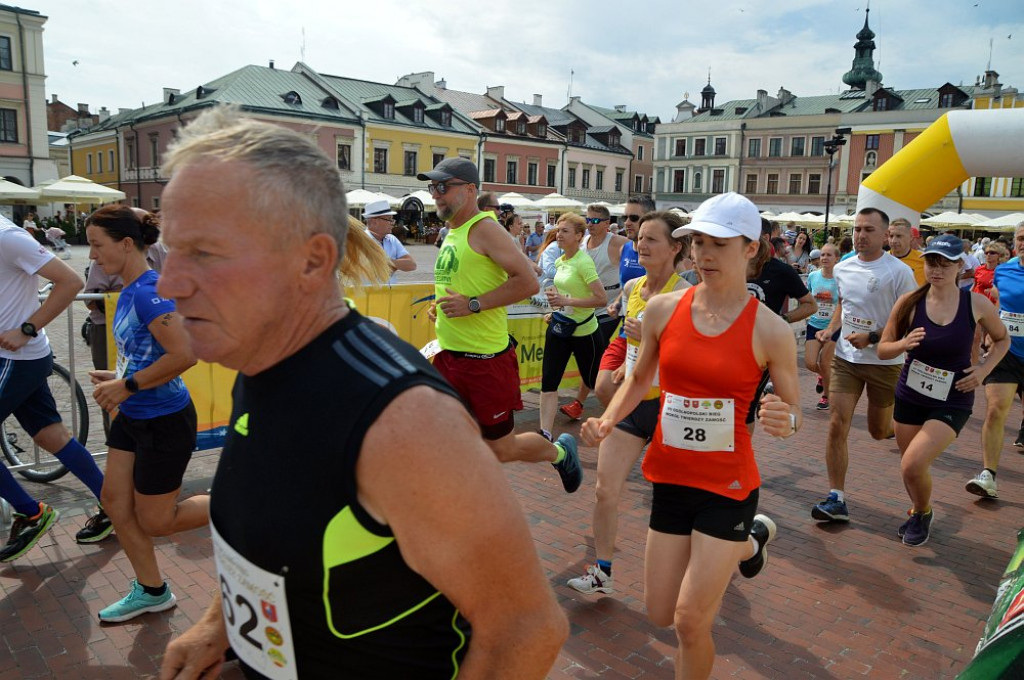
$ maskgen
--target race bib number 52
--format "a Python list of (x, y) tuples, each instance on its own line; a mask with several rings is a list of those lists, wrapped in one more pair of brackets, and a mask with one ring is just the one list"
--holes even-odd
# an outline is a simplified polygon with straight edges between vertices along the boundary
[(285, 580), (283, 576), (264, 570), (250, 562), (233, 548), (220, 536), (211, 522), (210, 526), (216, 564), (221, 590), (223, 613), (230, 644), (241, 660), (265, 676), (274, 680), (296, 680), (298, 676), (285, 592)]

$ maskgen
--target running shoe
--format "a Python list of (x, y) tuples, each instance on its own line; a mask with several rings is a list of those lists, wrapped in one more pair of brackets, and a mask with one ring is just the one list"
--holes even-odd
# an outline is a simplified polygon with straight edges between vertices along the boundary
[(906, 533), (908, 526), (910, 525), (913, 514), (912, 509), (907, 511), (909, 517), (907, 521), (900, 525), (897, 530), (897, 537), (903, 538)]
[(561, 462), (553, 465), (558, 472), (565, 491), (569, 493), (575, 492), (579, 487), (582, 481), (583, 475), (582, 469), (578, 458), (576, 441), (573, 436), (568, 433), (564, 433), (558, 437), (555, 445), (563, 449), (565, 454)]
[(168, 584), (163, 595), (155, 596), (147, 594), (142, 586), (136, 580), (132, 579), (130, 592), (119, 601), (101, 610), (98, 614), (100, 622), (109, 623), (116, 623), (126, 621), (148, 612), (158, 612), (168, 610), (176, 605), (176, 599)]
[(816, 406), (816, 410), (821, 411), (826, 411), (830, 409), (830, 405), (829, 398), (822, 396)]
[(777, 531), (776, 523), (765, 515), (759, 513), (754, 519), (750, 533), (758, 542), (758, 550), (752, 557), (740, 562), (739, 567), (740, 573), (746, 578), (753, 578), (761, 572), (768, 561), (767, 548), (768, 544), (773, 541)]
[(815, 389), (818, 394), (822, 394), (824, 391), (823, 376), (818, 376)]
[(583, 594), (591, 594), (599, 592), (606, 593), (614, 593), (614, 582), (612, 577), (603, 571), (599, 565), (595, 564), (588, 566), (586, 574), (577, 578), (569, 579), (567, 583), (570, 587)]
[(583, 404), (578, 400), (574, 399), (571, 403), (561, 406), (559, 410), (571, 420), (575, 421), (580, 419), (584, 409)]
[(40, 514), (34, 519), (30, 519), (25, 515), (18, 513), (13, 513), (13, 520), (10, 535), (7, 543), (0, 551), (0, 564), (12, 561), (27, 553), (53, 525), (59, 518), (59, 511), (47, 504), (39, 502)]
[(965, 488), (970, 493), (985, 498), (998, 498), (997, 487), (995, 478), (989, 470), (985, 469), (975, 477), (966, 483)]
[(831, 491), (826, 499), (814, 506), (811, 513), (812, 518), (820, 521), (837, 522), (849, 522), (849, 517), (847, 507), (845, 501), (840, 501), (837, 494)]
[(930, 536), (930, 529), (934, 516), (934, 512), (930, 511), (926, 513), (918, 512), (912, 512), (908, 521), (905, 526), (902, 540), (905, 545), (912, 546), (919, 546), (925, 544), (928, 540)]
[(1019, 430), (1018, 434), (1013, 444), (1017, 448), (1024, 450), (1024, 420), (1022, 420)]
[(102, 508), (100, 507), (97, 513), (88, 519), (84, 526), (76, 535), (76, 542), (83, 544), (95, 543), (103, 540), (109, 536), (113, 530), (113, 526), (111, 521)]

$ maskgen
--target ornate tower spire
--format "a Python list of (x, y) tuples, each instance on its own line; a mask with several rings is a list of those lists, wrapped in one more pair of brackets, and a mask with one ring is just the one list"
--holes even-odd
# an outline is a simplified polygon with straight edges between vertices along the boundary
[(714, 100), (717, 93), (711, 84), (711, 80), (710, 67), (708, 70), (708, 83), (701, 91), (701, 98), (702, 96), (700, 111), (710, 110), (714, 108)]
[(875, 33), (870, 29), (868, 21), (870, 9), (866, 10), (864, 27), (856, 34), (855, 53), (851, 70), (844, 74), (842, 81), (854, 89), (865, 89), (867, 82), (871, 80), (881, 83), (882, 79), (882, 74), (874, 68), (873, 53), (876, 46), (874, 41)]

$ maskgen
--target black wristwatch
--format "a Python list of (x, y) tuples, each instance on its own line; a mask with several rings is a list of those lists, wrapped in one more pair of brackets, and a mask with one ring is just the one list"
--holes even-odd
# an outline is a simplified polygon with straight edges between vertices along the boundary
[(479, 299), (476, 297), (471, 297), (468, 301), (468, 307), (470, 312), (477, 313), (481, 312), (481, 305)]
[(25, 321), (20, 327), (20, 331), (25, 335), (33, 338), (38, 337), (38, 332), (36, 326), (30, 322)]
[(874, 331), (868, 332), (868, 341), (870, 345), (876, 345), (880, 340), (880, 334)]
[(125, 378), (124, 383), (125, 388), (132, 394), (135, 394), (139, 392), (140, 388), (137, 382), (133, 376)]

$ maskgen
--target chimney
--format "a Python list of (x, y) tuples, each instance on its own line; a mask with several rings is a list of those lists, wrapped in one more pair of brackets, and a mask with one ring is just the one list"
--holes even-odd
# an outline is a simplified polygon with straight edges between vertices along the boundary
[(533, 105), (538, 107), (542, 106), (542, 95), (540, 94), (533, 94)]
[(780, 87), (777, 96), (778, 99), (783, 106), (795, 99), (794, 95), (783, 87)]
[(77, 103), (77, 112), (79, 116), (89, 116), (88, 103)]
[(985, 70), (983, 85), (984, 89), (991, 89), (1000, 87), (1000, 83), (998, 82), (999, 74), (993, 70)]
[(414, 88), (427, 95), (432, 95), (434, 91), (439, 85), (443, 87), (443, 80), (441, 84), (434, 83), (434, 72), (422, 72), (405, 75), (399, 78), (396, 83), (397, 86), (408, 87)]
[(104, 122), (110, 118), (110, 113), (106, 106), (99, 108), (98, 114), (98, 118), (99, 122)]
[(442, 79), (435, 83), (435, 87), (438, 89), (442, 90), (446, 90), (446, 80)]
[(57, 94), (53, 94), (51, 95), (52, 99), (51, 103), (54, 104), (59, 103), (58, 95)]
[(614, 106), (614, 110), (617, 112), (622, 113), (626, 112), (626, 105), (622, 104), (619, 104)]
[(767, 91), (762, 89), (757, 89), (757, 101), (759, 109), (763, 112), (767, 109), (767, 102), (768, 96)]
[(881, 84), (877, 81), (872, 79), (868, 79), (865, 85), (865, 93), (866, 97), (872, 97), (877, 90), (878, 90)]
[(504, 86), (488, 86), (486, 92), (486, 96), (499, 101), (504, 99)]
[(570, 105), (573, 104), (577, 104), (581, 102), (581, 97), (579, 96), (571, 96), (570, 99)]
[(163, 90), (163, 103), (167, 104), (171, 103), (171, 99), (179, 95), (180, 91), (179, 89), (169, 88), (164, 87)]
[(275, 69), (275, 63), (273, 59), (270, 59), (269, 62), (269, 68), (271, 69)]

